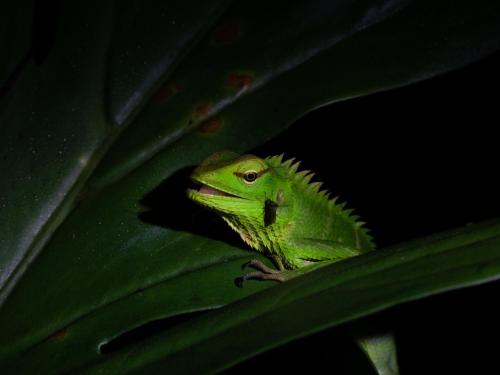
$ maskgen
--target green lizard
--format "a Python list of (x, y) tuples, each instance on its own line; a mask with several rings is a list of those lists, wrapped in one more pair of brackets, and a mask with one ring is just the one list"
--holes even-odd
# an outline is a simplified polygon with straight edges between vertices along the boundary
[[(193, 171), (191, 176), (192, 180), (202, 186), (198, 189), (189, 189), (187, 193), (189, 198), (214, 210), (253, 248), (272, 258), (278, 267), (278, 271), (268, 267), (260, 261), (252, 260), (246, 265), (256, 268), (259, 272), (251, 272), (238, 279), (240, 287), (245, 280), (254, 279), (284, 281), (322, 265), (357, 255), (374, 249), (374, 245), (362, 222), (335, 199), (330, 200), (327, 191), (320, 191), (321, 183), (317, 182), (309, 183), (313, 176), (309, 171), (297, 171), (299, 164), (291, 160), (283, 161), (283, 155), (274, 156), (263, 159), (253, 155), (240, 155), (226, 150), (212, 155)], [(365, 333), (363, 327), (358, 334), (357, 343), (369, 359), (378, 373), (397, 374), (394, 338), (390, 333), (381, 334)]]
[(247, 265), (260, 271), (247, 273), (239, 280), (240, 286), (243, 281), (250, 279), (259, 279), (283, 281), (296, 275), (293, 271), (311, 265), (320, 265), (322, 261), (334, 261), (358, 255), (374, 249), (374, 245), (362, 222), (341, 204), (336, 203), (336, 198), (330, 200), (327, 191), (320, 191), (321, 182), (310, 183), (313, 174), (308, 171), (297, 171), (300, 162), (294, 163), (293, 159), (283, 161), (283, 155), (274, 156), (263, 159), (253, 155), (241, 155), (228, 151), (222, 151), (212, 155), (193, 171), (191, 179), (202, 187), (198, 189), (189, 189), (187, 193), (189, 198), (217, 212), (241, 237), (248, 245), (273, 259), (279, 270), (274, 270), (257, 260), (250, 261)]

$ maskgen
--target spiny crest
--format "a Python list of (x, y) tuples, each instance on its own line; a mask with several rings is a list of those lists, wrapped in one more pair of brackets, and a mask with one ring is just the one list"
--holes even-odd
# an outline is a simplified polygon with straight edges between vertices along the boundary
[(283, 152), (282, 154), (269, 157), (265, 158), (265, 160), (269, 165), (274, 167), (282, 164), (282, 160), (284, 156)]
[(276, 156), (272, 156), (265, 159), (269, 166), (276, 168), (282, 168), (286, 171), (288, 176), (296, 183), (300, 186), (304, 187), (306, 191), (309, 191), (317, 194), (321, 197), (328, 201), (329, 196), (329, 192), (325, 190), (321, 191), (322, 182), (316, 182), (310, 183), (311, 179), (316, 175), (308, 170), (304, 170), (297, 172), (300, 165), (300, 161), (295, 162), (296, 158), (291, 158), (283, 162), (283, 154)]
[(271, 167), (276, 168), (283, 168), (288, 171), (295, 173), (300, 163), (301, 162), (296, 162), (294, 165), (295, 158), (292, 158), (285, 161), (283, 161), (284, 153), (279, 155), (272, 156), (265, 158), (266, 163)]
[[(299, 161), (295, 162), (292, 166), (291, 164), (290, 171), (290, 172), (294, 174), (298, 172), (297, 171), (301, 163), (302, 162)], [(294, 160), (293, 158), (292, 160)]]
[(310, 190), (315, 193), (322, 197), (324, 195), (320, 193), (319, 189), (321, 189), (321, 185), (323, 185), (323, 183), (318, 181), (317, 182), (313, 182), (310, 184), (309, 185), (309, 190)]
[(328, 200), (330, 200), (330, 192), (327, 190), (323, 190), (318, 193), (323, 196)]
[(279, 167), (283, 168), (287, 171), (287, 175), (296, 183), (303, 188), (303, 191), (317, 197), (320, 202), (323, 202), (329, 206), (331, 210), (349, 219), (353, 224), (359, 228), (368, 241), (374, 248), (373, 239), (366, 228), (364, 228), (365, 222), (359, 220), (359, 216), (353, 214), (354, 209), (345, 209), (346, 202), (338, 203), (337, 202), (340, 197), (336, 196), (330, 199), (330, 193), (326, 190), (320, 190), (322, 183), (320, 182), (310, 182), (314, 175), (314, 174), (307, 170), (297, 172), (301, 161), (296, 162), (294, 157), (283, 162), (283, 153), (282, 155), (271, 157), (266, 159), (269, 163), (270, 166), (275, 168)]
[(286, 169), (290, 169), (292, 165), (295, 160), (295, 158), (290, 158), (292, 159), (289, 159), (282, 163), (283, 167), (288, 168)]
[(354, 210), (352, 209), (345, 209), (346, 202), (337, 203), (338, 195), (330, 199), (330, 193), (326, 190), (320, 190), (323, 182), (310, 182), (315, 174), (308, 170), (305, 170), (297, 172), (300, 162), (293, 158), (283, 161), (284, 154), (279, 155), (266, 158), (266, 162), (272, 167), (277, 168), (282, 167), (289, 173), (287, 173), (295, 183), (304, 188), (304, 192), (309, 192), (318, 196), (319, 200), (324, 202), (329, 205), (331, 209), (347, 217), (348, 217), (360, 227), (365, 223), (359, 225), (358, 216), (352, 214)]
[(304, 170), (295, 174), (295, 181), (304, 184), (308, 184), (311, 179), (314, 175), (314, 173), (310, 173), (312, 172), (308, 170)]
[[(319, 193), (319, 189), (321, 188), (322, 182), (314, 182), (309, 185), (311, 190), (316, 193)], [(322, 195), (324, 194), (319, 194)]]

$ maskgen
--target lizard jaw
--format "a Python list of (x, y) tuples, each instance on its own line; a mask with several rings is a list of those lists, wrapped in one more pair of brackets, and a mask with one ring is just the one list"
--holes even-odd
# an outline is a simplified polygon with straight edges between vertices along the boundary
[(194, 182), (197, 184), (201, 186), (197, 189), (193, 188), (187, 190), (192, 194), (197, 194), (207, 196), (214, 196), (229, 197), (242, 199), (244, 199), (238, 196), (227, 192), (197, 181)]
[(218, 189), (211, 187), (207, 185), (202, 185), (198, 191), (201, 194), (209, 195), (224, 196), (230, 196), (237, 197), (235, 196)]

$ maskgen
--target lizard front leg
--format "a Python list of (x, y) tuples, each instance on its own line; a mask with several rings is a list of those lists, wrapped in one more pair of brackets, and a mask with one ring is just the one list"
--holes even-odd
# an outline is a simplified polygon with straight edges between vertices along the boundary
[(244, 282), (247, 280), (271, 280), (279, 282), (283, 282), (287, 280), (286, 279), (282, 272), (286, 270), (285, 269), (281, 260), (278, 256), (272, 256), (275, 263), (278, 266), (279, 270), (274, 269), (269, 267), (259, 260), (251, 260), (243, 265), (243, 268), (249, 267), (257, 270), (257, 271), (248, 273), (243, 276), (236, 279), (235, 282), (238, 287), (242, 287)]
[(286, 270), (280, 257), (272, 256), (279, 269), (278, 271), (267, 266), (259, 260), (252, 260), (245, 264), (244, 267), (250, 267), (259, 271), (251, 272), (235, 280), (237, 286), (242, 287), (245, 280), (271, 280), (279, 282), (283, 282), (308, 272), (319, 267), (347, 258), (360, 254), (359, 250), (346, 246), (334, 241), (315, 239), (299, 239), (289, 242), (293, 246), (293, 250), (287, 258), (287, 263), (294, 264), (294, 269)]

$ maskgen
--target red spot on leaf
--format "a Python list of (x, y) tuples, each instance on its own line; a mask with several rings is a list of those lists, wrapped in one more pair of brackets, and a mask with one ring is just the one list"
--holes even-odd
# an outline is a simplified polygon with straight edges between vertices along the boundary
[(153, 99), (156, 103), (162, 103), (166, 101), (174, 95), (181, 91), (185, 90), (185, 84), (179, 82), (173, 81), (174, 82), (169, 82), (160, 88), (156, 94), (155, 95)]
[(213, 41), (217, 44), (227, 44), (232, 43), (240, 37), (241, 33), (241, 27), (239, 23), (235, 21), (230, 21), (220, 25), (214, 30), (213, 37)]
[(233, 73), (228, 76), (225, 83), (228, 88), (239, 91), (244, 89), (248, 89), (253, 84), (254, 80), (252, 76), (248, 74), (240, 73)]
[(212, 107), (212, 105), (211, 104), (207, 102), (204, 102), (196, 106), (194, 113), (197, 118), (206, 118), (209, 114)]
[(68, 332), (68, 328), (66, 327), (62, 329), (57, 331), (48, 337), (48, 340), (51, 341), (57, 341), (55, 342), (61, 341), (66, 337)]
[(218, 132), (219, 132), (222, 127), (222, 121), (219, 117), (214, 117), (202, 123), (198, 126), (197, 131), (199, 134), (206, 135), (212, 135)]

